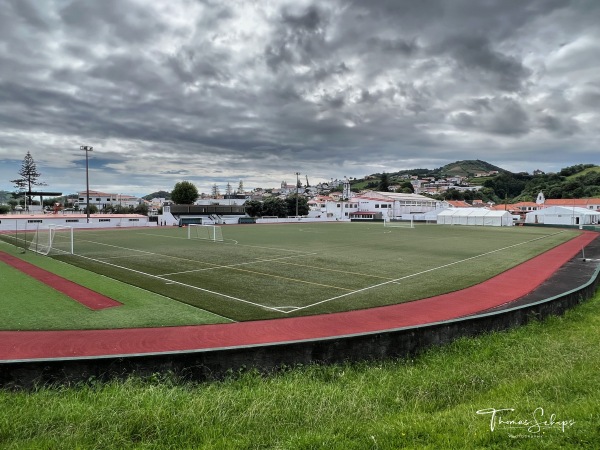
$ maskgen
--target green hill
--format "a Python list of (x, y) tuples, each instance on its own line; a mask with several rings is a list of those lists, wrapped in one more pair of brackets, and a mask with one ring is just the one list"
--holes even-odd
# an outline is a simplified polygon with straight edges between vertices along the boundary
[(464, 160), (462, 161), (457, 161), (446, 165), (437, 170), (441, 177), (457, 176), (468, 177), (472, 177), (479, 173), (482, 173), (496, 171), (500, 173), (509, 173), (509, 171), (481, 160)]
[(155, 198), (164, 198), (169, 201), (171, 193), (163, 190), (161, 190), (147, 195), (142, 198), (149, 201)]
[[(478, 174), (496, 171), (500, 173), (510, 174), (511, 172), (481, 160), (464, 160), (451, 163), (436, 169), (422, 169), (424, 168), (402, 170), (397, 172), (388, 173), (389, 179), (391, 183), (399, 182), (403, 176), (407, 175), (425, 177), (445, 178), (458, 176), (471, 178)], [(356, 179), (351, 182), (353, 188), (357, 190), (364, 189), (373, 188), (378, 185), (381, 178), (382, 173), (377, 173), (366, 176), (362, 179)], [(481, 182), (489, 178), (482, 177)]]
[(571, 180), (575, 179), (579, 177), (585, 176), (592, 173), (596, 174), (600, 174), (600, 166), (593, 166), (591, 167), (587, 167), (581, 171), (567, 176), (567, 180)]
[(6, 204), (11, 198), (12, 200), (12, 193), (8, 191), (0, 191), (0, 204)]

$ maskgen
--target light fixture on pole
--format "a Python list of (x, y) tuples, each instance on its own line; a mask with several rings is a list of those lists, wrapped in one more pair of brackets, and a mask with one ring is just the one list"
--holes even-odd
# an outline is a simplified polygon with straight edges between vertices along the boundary
[(300, 216), (299, 215), (298, 196), (299, 198), (299, 177), (300, 173), (298, 172), (296, 172), (297, 179), (296, 188), (296, 217)]
[(87, 206), (86, 210), (87, 216), (87, 223), (89, 223), (90, 219), (90, 208), (89, 185), (89, 173), (88, 156), (89, 152), (93, 150), (93, 146), (80, 146), (80, 150), (84, 150), (86, 153), (86, 202)]

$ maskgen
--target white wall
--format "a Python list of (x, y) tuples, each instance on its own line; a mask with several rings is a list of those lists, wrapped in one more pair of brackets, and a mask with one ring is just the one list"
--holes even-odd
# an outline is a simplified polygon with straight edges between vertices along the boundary
[(155, 223), (150, 223), (147, 216), (139, 215), (106, 215), (92, 214), (90, 217), (90, 223), (87, 223), (87, 215), (64, 215), (60, 214), (30, 215), (20, 214), (18, 215), (0, 215), (0, 231), (19, 231), (34, 230), (41, 226), (46, 226), (51, 224), (69, 226), (76, 228), (102, 228), (125, 227), (138, 227), (155, 226)]

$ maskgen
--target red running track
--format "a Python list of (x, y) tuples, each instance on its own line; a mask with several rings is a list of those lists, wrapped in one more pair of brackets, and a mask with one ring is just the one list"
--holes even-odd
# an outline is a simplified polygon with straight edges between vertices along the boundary
[(456, 292), (412, 302), (369, 309), (323, 315), (226, 324), (156, 328), (56, 331), (0, 331), (0, 360), (12, 360), (135, 354), (244, 346), (277, 342), (297, 341), (393, 329), (449, 320), (483, 311), (510, 302), (529, 293), (546, 280), (599, 235), (595, 233), (585, 232), (568, 242), (478, 285)]
[(42, 282), (76, 301), (93, 310), (99, 310), (122, 305), (123, 304), (103, 295), (43, 269), (4, 252), (0, 251), (0, 261), (1, 261)]

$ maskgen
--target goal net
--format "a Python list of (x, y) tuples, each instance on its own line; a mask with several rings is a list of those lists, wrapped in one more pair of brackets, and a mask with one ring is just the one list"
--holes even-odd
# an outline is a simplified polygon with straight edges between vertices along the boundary
[(204, 240), (217, 241), (222, 242), (223, 238), (221, 226), (215, 225), (189, 224), (187, 226), (188, 234), (188, 239), (199, 239)]
[(384, 227), (405, 228), (414, 228), (414, 223), (412, 217), (407, 219), (403, 219), (398, 217), (384, 217)]
[(29, 250), (45, 255), (54, 254), (73, 254), (74, 247), (73, 232), (73, 227), (68, 226), (56, 225), (51, 224), (45, 227), (38, 227), (35, 232), (29, 245)]

